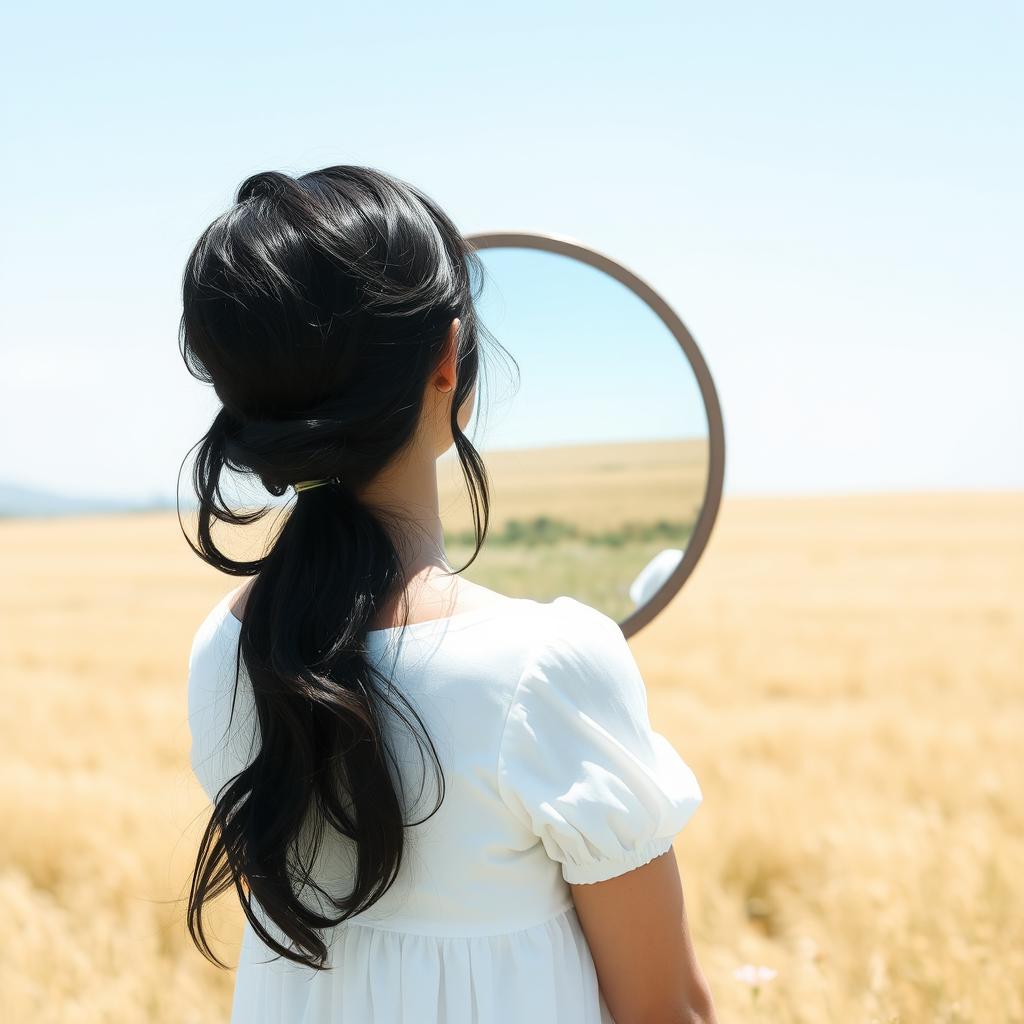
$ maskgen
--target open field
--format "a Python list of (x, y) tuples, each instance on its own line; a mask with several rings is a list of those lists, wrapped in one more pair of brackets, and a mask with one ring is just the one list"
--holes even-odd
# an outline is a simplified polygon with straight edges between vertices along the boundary
[[(706, 801), (675, 844), (697, 947), (724, 1022), (1024, 1022), (1024, 628), (1024, 493), (726, 499), (706, 553), (681, 595), (631, 643), (648, 683), (652, 719), (693, 765)], [(238, 582), (207, 569), (188, 551), (173, 513), (0, 523), (0, 661), (2, 765), (0, 851), (0, 1020), (13, 1023), (226, 1022), (233, 976), (209, 965), (187, 939), (183, 921), (187, 882), (207, 805), (188, 767), (185, 673), (192, 633), (211, 605)], [(216, 924), (222, 958), (235, 962), (241, 912), (224, 902)], [(741, 963), (766, 964), (779, 972), (757, 995), (732, 974)]]

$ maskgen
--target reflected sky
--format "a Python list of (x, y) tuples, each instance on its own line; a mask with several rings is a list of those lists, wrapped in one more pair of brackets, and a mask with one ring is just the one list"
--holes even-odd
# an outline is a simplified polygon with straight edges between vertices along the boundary
[(634, 292), (607, 274), (571, 257), (533, 249), (506, 247), (479, 251), (485, 270), (482, 282), (474, 276), (478, 312), (485, 326), (510, 353), (518, 366), (518, 388), (515, 367), (482, 335), (485, 365), (479, 402), (470, 424), (470, 435), (481, 450), (592, 442), (707, 437), (707, 420), (700, 392), (688, 359), (664, 323)]

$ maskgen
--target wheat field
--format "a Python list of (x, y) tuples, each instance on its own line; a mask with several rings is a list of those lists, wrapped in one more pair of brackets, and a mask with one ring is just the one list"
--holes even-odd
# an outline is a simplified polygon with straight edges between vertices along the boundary
[[(1024, 493), (937, 494), (725, 499), (707, 550), (689, 581), (663, 614), (630, 641), (648, 684), (651, 719), (694, 767), (706, 800), (675, 843), (695, 944), (723, 1021), (824, 1022), (1024, 1022)], [(0, 1020), (14, 1024), (202, 1023), (227, 1021), (234, 975), (209, 965), (192, 945), (184, 928), (184, 898), (207, 803), (188, 766), (185, 672), (193, 630), (212, 605), (238, 582), (204, 566), (188, 549), (173, 511), (131, 515), (0, 521), (2, 742), (0, 858)], [(213, 921), (220, 956), (233, 964), (244, 918), (229, 900), (220, 902)], [(745, 963), (772, 968), (775, 976), (755, 988), (734, 973)]]

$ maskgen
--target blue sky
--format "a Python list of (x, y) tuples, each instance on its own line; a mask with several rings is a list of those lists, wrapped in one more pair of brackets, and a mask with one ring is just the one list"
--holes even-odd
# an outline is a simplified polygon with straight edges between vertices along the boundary
[[(22, 5), (5, 16), (3, 147), (3, 378), (0, 382), (0, 479), (96, 496), (173, 495), (179, 466), (215, 411), (211, 395), (186, 372), (177, 350), (180, 275), (189, 247), (247, 174), (270, 167), (298, 174), (330, 163), (367, 163), (414, 182), (443, 204), (463, 231), (539, 230), (575, 238), (619, 259), (664, 295), (694, 333), (715, 378), (726, 422), (726, 493), (808, 493), (1024, 486), (1023, 360), (1020, 239), (1024, 233), (1023, 9), (1016, 3), (694, 4), (521, 4), (499, 10), (477, 5), (204, 5)], [(621, 361), (608, 359), (608, 382), (621, 372)]]

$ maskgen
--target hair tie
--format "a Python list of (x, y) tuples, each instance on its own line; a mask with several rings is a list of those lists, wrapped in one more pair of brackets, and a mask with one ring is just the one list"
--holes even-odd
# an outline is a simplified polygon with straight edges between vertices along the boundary
[(333, 478), (326, 479), (302, 481), (293, 484), (294, 491), (298, 492), (333, 482)]

